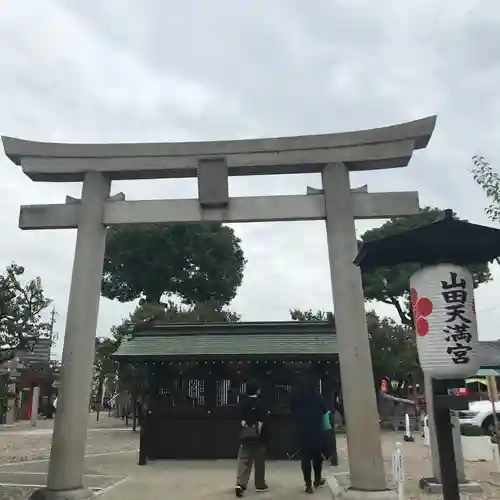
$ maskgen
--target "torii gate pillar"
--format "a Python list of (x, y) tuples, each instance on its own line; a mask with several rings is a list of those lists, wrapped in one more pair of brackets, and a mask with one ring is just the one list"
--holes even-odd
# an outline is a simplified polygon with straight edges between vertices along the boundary
[(360, 269), (353, 262), (358, 250), (353, 211), (353, 206), (348, 169), (343, 163), (327, 164), (322, 171), (322, 180), (325, 197), (327, 242), (334, 304), (334, 315), (338, 341), (340, 366), (348, 445), (348, 454), (352, 488), (373, 491), (381, 491), (387, 488), (380, 438), (380, 429), (376, 395), (374, 391), (372, 363), (368, 335)]
[[(83, 480), (86, 433), (105, 242), (106, 227), (126, 224), (181, 223), (212, 221), (233, 223), (273, 221), (326, 220), (328, 247), (346, 418), (348, 450), (352, 488), (365, 492), (386, 490), (386, 486), (360, 271), (353, 263), (357, 250), (354, 219), (388, 218), (419, 213), (418, 192), (370, 193), (365, 188), (351, 190), (348, 171), (405, 167), (409, 162), (414, 150), (426, 147), (435, 125), (435, 116), (385, 128), (335, 134), (265, 139), (189, 143), (111, 144), (88, 145), (38, 143), (3, 137), (5, 153), (34, 181), (83, 182), (82, 200), (68, 199), (65, 204), (22, 206), (19, 223), (20, 229), (78, 229), (62, 362), (61, 386), (53, 437), (47, 489), (36, 492), (32, 499), (71, 500), (86, 498), (89, 494), (83, 487)], [(322, 172), (323, 192), (313, 189), (306, 195), (229, 198), (228, 179), (230, 175), (284, 174)], [(198, 177), (199, 199), (126, 201), (122, 194), (109, 197), (111, 180)]]
[(47, 485), (49, 491), (77, 491), (79, 496), (86, 494), (82, 483), (84, 466), (85, 446), (87, 434), (88, 412), (92, 381), (96, 334), (106, 238), (106, 228), (103, 222), (104, 201), (109, 197), (111, 181), (99, 172), (90, 172), (85, 175), (82, 188), (76, 244), (69, 299), (61, 371), (61, 383), (56, 414)]

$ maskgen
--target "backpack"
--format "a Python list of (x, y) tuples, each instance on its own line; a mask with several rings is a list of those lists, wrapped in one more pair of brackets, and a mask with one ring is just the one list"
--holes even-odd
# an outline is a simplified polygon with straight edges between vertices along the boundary
[[(257, 423), (253, 425), (246, 425), (240, 430), (239, 437), (240, 441), (244, 443), (248, 443), (255, 442), (259, 441), (260, 437), (260, 433), (259, 430)], [(250, 410), (253, 413), (255, 413), (256, 409), (255, 403)]]

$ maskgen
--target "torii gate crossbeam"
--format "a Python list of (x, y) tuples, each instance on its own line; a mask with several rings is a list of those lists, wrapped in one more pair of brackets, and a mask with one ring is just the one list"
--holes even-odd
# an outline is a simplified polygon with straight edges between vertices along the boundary
[[(124, 224), (215, 221), (228, 222), (254, 222), (288, 220), (326, 220), (327, 236), (346, 420), (351, 484), (353, 488), (366, 491), (381, 491), (386, 489), (377, 410), (360, 272), (353, 262), (357, 252), (354, 218), (383, 218), (418, 213), (418, 193), (373, 193), (351, 189), (349, 171), (404, 167), (409, 163), (414, 150), (427, 147), (437, 118), (429, 118), (373, 130), (310, 136), (211, 142), (90, 145), (39, 143), (3, 137), (5, 153), (33, 181), (56, 182), (83, 182), (81, 201), (69, 198), (65, 204), (25, 206), (21, 208), (20, 228), (28, 229), (78, 228), (65, 335), (57, 416), (55, 423), (46, 497), (56, 499), (83, 498), (83, 475), (88, 407), (91, 386), (95, 339), (107, 226)], [(323, 191), (301, 196), (285, 196), (229, 198), (228, 176), (303, 173), (322, 172)], [(166, 200), (124, 201), (124, 195), (109, 196), (112, 180), (184, 177), (198, 177), (199, 198), (192, 200)]]

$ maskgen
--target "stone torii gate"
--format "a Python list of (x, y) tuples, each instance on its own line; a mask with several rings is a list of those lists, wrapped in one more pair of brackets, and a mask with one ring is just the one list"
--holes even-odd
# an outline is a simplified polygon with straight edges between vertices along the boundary
[[(49, 229), (78, 228), (62, 360), (60, 393), (53, 437), (46, 498), (81, 498), (85, 494), (82, 481), (96, 329), (107, 227), (126, 224), (157, 223), (181, 223), (215, 221), (231, 223), (277, 221), (325, 220), (346, 417), (351, 483), (353, 488), (366, 491), (382, 491), (386, 486), (360, 271), (353, 263), (357, 250), (354, 219), (387, 218), (418, 213), (418, 192), (368, 193), (367, 189), (351, 190), (349, 171), (374, 170), (407, 166), (414, 150), (426, 148), (434, 129), (436, 117), (428, 118), (383, 128), (343, 133), (292, 137), (210, 142), (125, 144), (65, 144), (32, 142), (8, 137), (2, 137), (6, 155), (33, 181), (54, 182), (83, 182), (81, 200), (68, 197), (65, 204), (21, 206), (19, 225), (21, 229)], [(321, 172), (323, 188), (300, 195), (229, 198), (228, 175), (291, 174)], [(182, 178), (198, 177), (199, 199), (127, 201), (121, 192), (111, 197), (110, 188), (113, 180)]]

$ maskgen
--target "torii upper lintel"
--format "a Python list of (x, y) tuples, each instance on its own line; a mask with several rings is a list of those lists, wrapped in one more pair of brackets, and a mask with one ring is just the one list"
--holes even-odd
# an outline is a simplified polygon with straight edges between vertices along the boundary
[(426, 148), (435, 126), (436, 116), (430, 117), (386, 127), (342, 133), (273, 138), (204, 142), (89, 144), (67, 144), (34, 142), (8, 137), (2, 137), (5, 153), (15, 163), (23, 167), (23, 172), (35, 181), (54, 182), (81, 182), (87, 171), (99, 171), (112, 180), (196, 177), (200, 160), (225, 160), (229, 175), (254, 175), (303, 173), (320, 172), (326, 163), (342, 162), (351, 170), (366, 170), (407, 166), (414, 150)]

